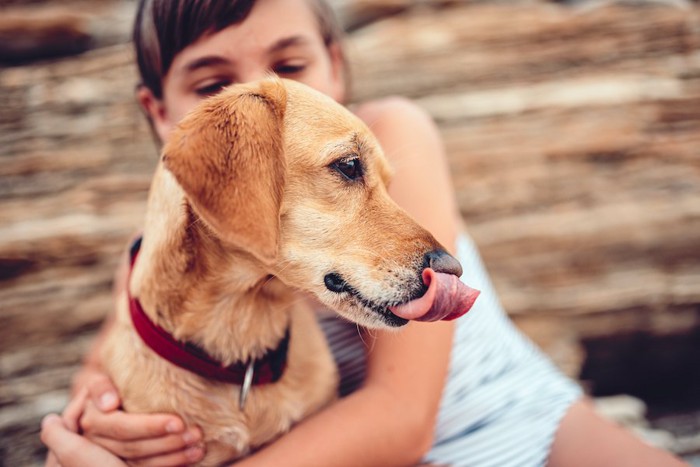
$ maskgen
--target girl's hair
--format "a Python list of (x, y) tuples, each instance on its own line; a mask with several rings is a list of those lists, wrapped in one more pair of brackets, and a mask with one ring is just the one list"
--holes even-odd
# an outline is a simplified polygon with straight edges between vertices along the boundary
[[(139, 0), (133, 35), (137, 61), (142, 85), (146, 86), (158, 98), (162, 98), (162, 82), (177, 54), (205, 34), (217, 32), (233, 24), (239, 23), (246, 19), (255, 4), (255, 0)], [(317, 19), (323, 41), (327, 47), (334, 43), (340, 46), (343, 32), (330, 7), (325, 0), (307, 0)]]

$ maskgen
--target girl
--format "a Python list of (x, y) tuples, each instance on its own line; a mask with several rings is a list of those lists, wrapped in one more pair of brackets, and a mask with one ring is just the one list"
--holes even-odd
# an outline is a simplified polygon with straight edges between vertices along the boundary
[[(359, 334), (355, 327), (334, 318), (320, 318), (342, 373), (341, 398), (326, 410), (302, 422), (279, 440), (237, 464), (244, 466), (330, 466), (411, 465), (423, 461), (439, 464), (493, 466), (580, 465), (673, 465), (679, 463), (669, 455), (650, 448), (593, 413), (575, 384), (561, 376), (533, 345), (521, 336), (505, 317), (473, 245), (459, 227), (459, 216), (438, 132), (429, 118), (410, 102), (395, 98), (359, 104), (353, 110), (372, 129), (397, 171), (389, 194), (459, 258), (465, 270), (464, 280), (483, 292), (470, 314), (454, 323), (410, 324), (399, 334)], [(347, 73), (337, 25), (323, 0), (141, 0), (134, 32), (141, 83), (137, 96), (161, 142), (167, 140), (174, 125), (198, 102), (230, 84), (262, 79), (270, 70), (283, 77), (298, 80), (344, 103)], [(62, 417), (50, 416), (44, 420), (42, 438), (51, 450), (48, 464), (75, 465), (123, 465), (120, 458), (137, 465), (176, 465), (198, 461), (203, 453), (197, 428), (186, 429), (180, 419), (169, 414), (143, 415), (120, 412), (118, 394), (99, 367), (99, 338), (76, 382), (77, 394)], [(124, 287), (124, 271), (118, 276), (118, 288)]]

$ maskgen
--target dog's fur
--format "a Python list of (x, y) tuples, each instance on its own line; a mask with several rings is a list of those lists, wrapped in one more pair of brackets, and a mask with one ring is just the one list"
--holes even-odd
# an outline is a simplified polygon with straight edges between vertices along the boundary
[[(362, 122), (334, 101), (291, 80), (267, 79), (256, 83), (235, 86), (202, 103), (180, 123), (169, 139), (152, 184), (142, 246), (128, 285), (131, 294), (139, 299), (150, 319), (182, 341), (192, 342), (226, 364), (257, 357), (278, 344), (290, 324), (291, 336), (287, 370), (277, 383), (253, 387), (242, 413), (238, 406), (239, 386), (208, 381), (161, 359), (141, 342), (131, 324), (126, 299), (120, 300), (117, 323), (107, 341), (103, 355), (106, 367), (122, 395), (125, 410), (132, 412), (175, 412), (188, 424), (202, 427), (207, 455), (201, 465), (214, 465), (243, 455), (277, 437), (298, 420), (318, 410), (334, 398), (337, 381), (336, 370), (322, 334), (300, 291), (308, 293), (346, 318), (371, 328), (397, 327), (405, 323), (386, 309), (421, 295), (425, 289), (420, 279), (426, 253), (443, 248), (390, 199), (386, 190), (391, 170), (373, 136)], [(354, 182), (341, 174), (335, 161), (357, 159), (362, 166), (362, 176)], [(327, 274), (336, 273), (348, 284), (346, 290), (333, 292), (323, 283)]]

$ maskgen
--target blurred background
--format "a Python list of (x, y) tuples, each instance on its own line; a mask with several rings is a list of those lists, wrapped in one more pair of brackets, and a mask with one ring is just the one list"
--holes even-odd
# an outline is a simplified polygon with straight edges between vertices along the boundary
[[(411, 97), (437, 120), (445, 140), (463, 217), (480, 248), (504, 305), (515, 322), (598, 401), (602, 412), (636, 430), (643, 436), (700, 466), (700, 4), (688, 0), (580, 1), (337, 0), (333, 2), (348, 33), (355, 101), (395, 94)], [(147, 191), (158, 153), (134, 99), (136, 75), (129, 38), (136, 2), (129, 0), (0, 0), (0, 393), (0, 465), (40, 465), (44, 455), (38, 436), (40, 418), (46, 413), (61, 411), (68, 399), (70, 379), (111, 304), (111, 277), (128, 239), (142, 224)]]

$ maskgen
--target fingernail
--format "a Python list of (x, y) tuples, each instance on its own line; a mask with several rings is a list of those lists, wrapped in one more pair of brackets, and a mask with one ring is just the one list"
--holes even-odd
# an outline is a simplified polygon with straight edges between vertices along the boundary
[(188, 431), (183, 434), (183, 439), (186, 444), (192, 444), (200, 439), (200, 435), (199, 430), (193, 429)]
[(57, 419), (59, 422), (61, 417), (55, 414), (47, 414), (42, 420), (41, 424), (42, 428), (43, 428), (49, 425), (47, 424), (55, 423)]
[(185, 455), (189, 461), (196, 461), (202, 458), (204, 453), (203, 447), (199, 446), (194, 446), (196, 447), (191, 447), (186, 450), (185, 451)]
[(99, 402), (101, 410), (108, 410), (114, 407), (118, 400), (117, 395), (113, 392), (110, 391), (102, 395)]
[(170, 420), (166, 425), (166, 432), (171, 433), (178, 433), (182, 431), (184, 427), (183, 427), (181, 422), (178, 420)]

